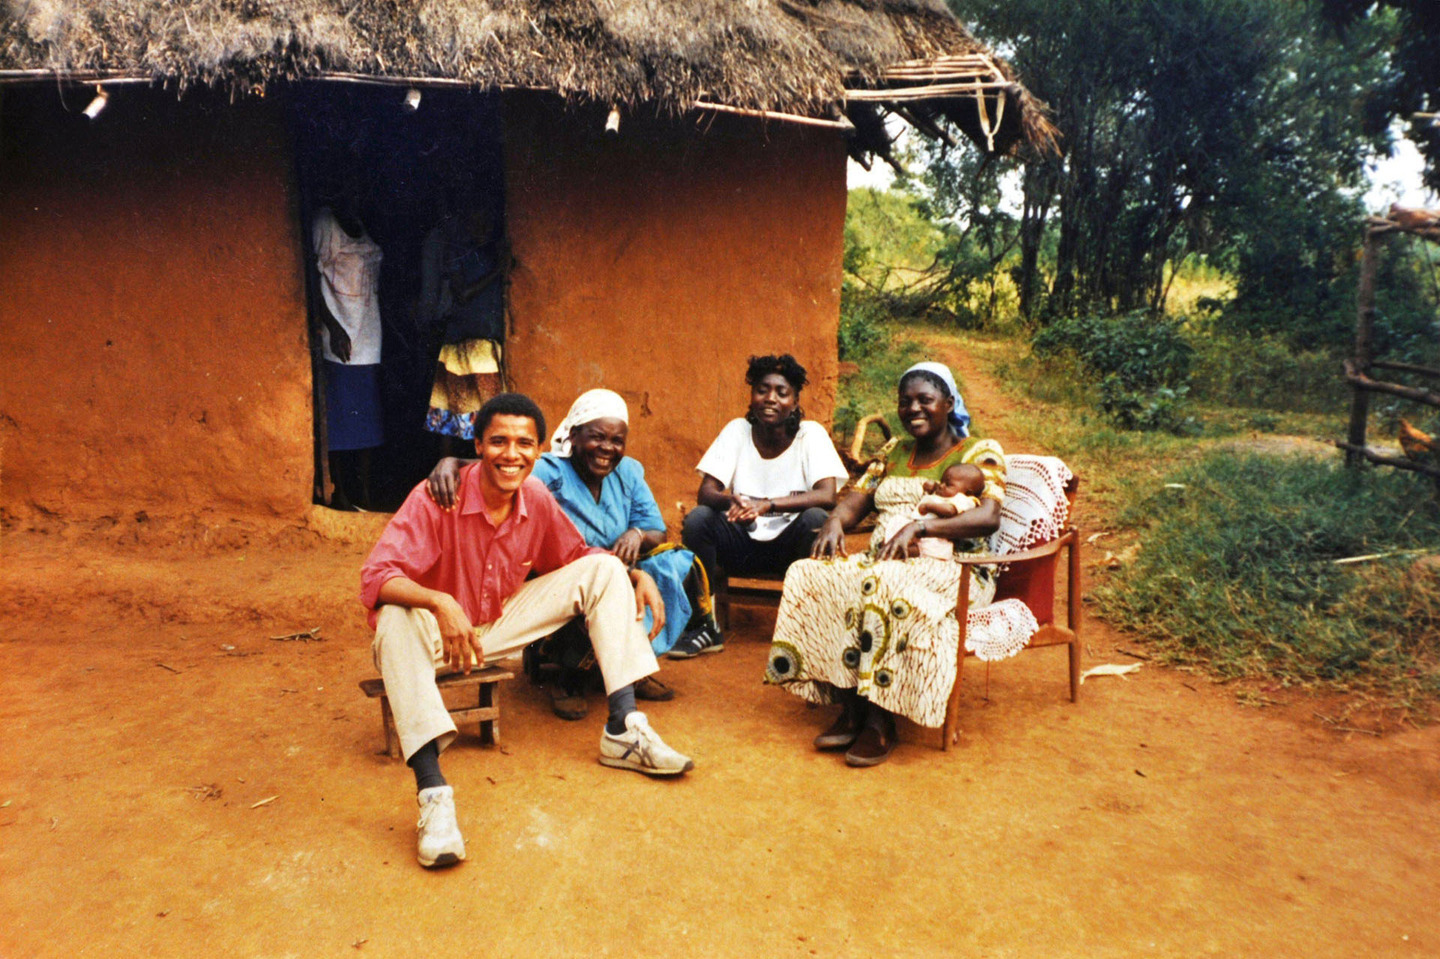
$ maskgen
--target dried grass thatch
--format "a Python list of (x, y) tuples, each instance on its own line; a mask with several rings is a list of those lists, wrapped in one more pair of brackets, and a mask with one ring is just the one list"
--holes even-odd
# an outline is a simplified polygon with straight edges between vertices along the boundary
[(700, 99), (752, 109), (818, 115), (845, 99), (846, 84), (872, 84), (895, 62), (986, 52), (938, 0), (448, 0), (0, 0), (0, 79), (35, 70), (74, 76), (127, 76), (184, 85), (200, 82), (256, 91), (275, 81), (343, 74), (375, 78), (449, 80), (484, 87), (530, 87), (552, 90), (566, 97), (680, 113)]

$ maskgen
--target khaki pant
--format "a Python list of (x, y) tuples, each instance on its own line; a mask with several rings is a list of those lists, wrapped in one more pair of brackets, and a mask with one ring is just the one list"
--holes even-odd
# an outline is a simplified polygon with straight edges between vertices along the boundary
[[(642, 622), (636, 619), (634, 592), (624, 565), (612, 555), (588, 555), (555, 571), (524, 583), (504, 604), (500, 618), (475, 628), (488, 663), (516, 653), (578, 616), (583, 615), (608, 694), (656, 672), (658, 665)], [(380, 607), (372, 650), (376, 666), (384, 679), (404, 757), (407, 761), (421, 746), (438, 737), (442, 752), (453, 740), (457, 732), (435, 683), (436, 673), (444, 669), (444, 645), (435, 617), (427, 610), (387, 605)]]

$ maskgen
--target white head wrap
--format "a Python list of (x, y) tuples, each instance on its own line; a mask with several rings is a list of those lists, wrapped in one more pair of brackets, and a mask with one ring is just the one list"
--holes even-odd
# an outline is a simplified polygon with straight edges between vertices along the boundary
[(551, 438), (550, 452), (567, 459), (571, 454), (570, 432), (575, 428), (597, 420), (611, 418), (620, 420), (628, 425), (628, 406), (618, 393), (607, 389), (597, 388), (582, 393), (574, 402), (566, 415), (556, 428)]
[(964, 438), (969, 435), (969, 415), (952, 374), (948, 367), (940, 363), (927, 361), (918, 363), (907, 369), (901, 378), (901, 383), (912, 372), (926, 372), (942, 380), (949, 391), (949, 396), (954, 402), (954, 408), (949, 417), (949, 421), (959, 437)]

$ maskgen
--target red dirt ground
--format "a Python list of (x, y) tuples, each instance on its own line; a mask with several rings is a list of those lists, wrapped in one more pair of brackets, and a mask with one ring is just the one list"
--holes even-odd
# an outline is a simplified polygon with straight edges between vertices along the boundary
[[(651, 709), (656, 728), (698, 763), (685, 780), (658, 783), (595, 763), (599, 718), (568, 724), (549, 715), (545, 694), (519, 678), (505, 689), (501, 748), (483, 748), (468, 734), (446, 756), (470, 856), (456, 869), (429, 874), (413, 862), (413, 785), (407, 769), (382, 755), (377, 706), (355, 688), (372, 670), (355, 574), (375, 531), (322, 514), (308, 528), (133, 518), (106, 528), (10, 523), (0, 570), (0, 719), (8, 730), (0, 770), (0, 956), (593, 956), (1431, 956), (1439, 954), (1440, 728), (1348, 738), (1322, 727), (1302, 704), (1279, 712), (1238, 706), (1230, 692), (1193, 676), (1147, 666), (1128, 679), (1092, 678), (1076, 705), (1066, 701), (1064, 651), (1038, 650), (991, 668), (968, 667), (960, 748), (940, 753), (934, 733), (908, 726), (890, 763), (858, 771), (808, 745), (830, 715), (760, 683), (770, 623), (759, 614), (736, 625), (724, 654), (663, 667), (681, 697)], [(1085, 665), (1133, 661), (1115, 649), (1140, 647), (1089, 622)], [(972, 412), (1001, 424), (1003, 399), (974, 370), (964, 370)], [(324, 642), (276, 642), (267, 638), (319, 625)]]

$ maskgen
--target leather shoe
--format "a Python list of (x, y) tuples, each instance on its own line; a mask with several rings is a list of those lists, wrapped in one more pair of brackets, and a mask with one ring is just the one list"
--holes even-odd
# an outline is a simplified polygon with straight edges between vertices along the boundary
[(881, 719), (871, 717), (845, 755), (845, 760), (848, 765), (858, 767), (867, 767), (881, 764), (888, 758), (897, 741), (897, 733), (893, 717), (887, 714)]
[(556, 716), (568, 720), (577, 720), (585, 718), (588, 713), (588, 703), (583, 693), (578, 694), (569, 690), (562, 684), (558, 683), (547, 687), (552, 701), (552, 709)]
[(675, 690), (652, 676), (648, 676), (634, 683), (634, 691), (636, 699), (646, 701), (666, 702), (675, 698)]
[(814, 739), (815, 748), (821, 750), (829, 750), (844, 749), (850, 747), (860, 735), (863, 723), (860, 711), (847, 704), (832, 725)]

